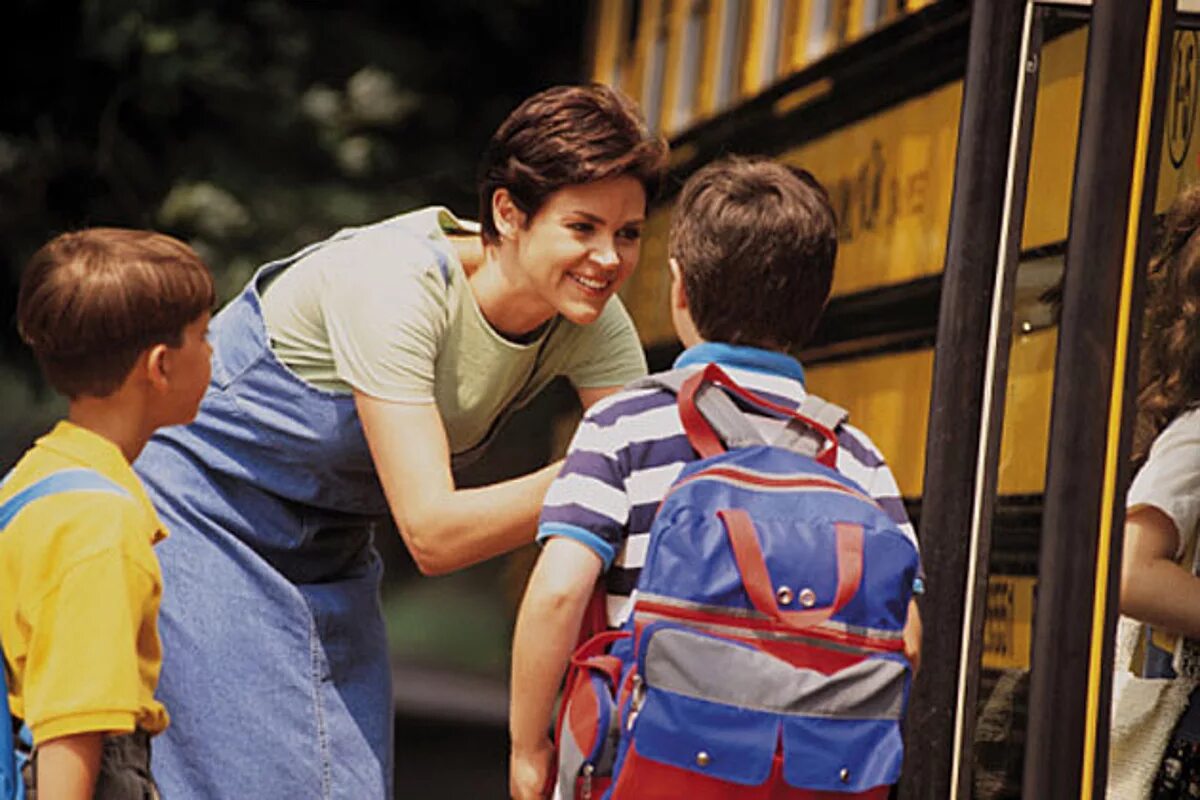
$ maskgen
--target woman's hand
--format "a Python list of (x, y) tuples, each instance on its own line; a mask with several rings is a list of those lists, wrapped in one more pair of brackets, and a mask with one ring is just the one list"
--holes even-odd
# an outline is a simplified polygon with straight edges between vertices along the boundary
[(515, 800), (541, 800), (550, 796), (552, 792), (553, 764), (554, 751), (551, 742), (544, 738), (527, 748), (514, 748), (510, 757), (510, 795)]

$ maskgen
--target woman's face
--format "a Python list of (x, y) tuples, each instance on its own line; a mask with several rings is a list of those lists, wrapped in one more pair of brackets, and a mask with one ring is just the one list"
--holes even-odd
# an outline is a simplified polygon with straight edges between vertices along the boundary
[(550, 195), (526, 226), (517, 225), (514, 231), (518, 265), (528, 287), (557, 313), (577, 324), (589, 324), (599, 316), (605, 304), (631, 274), (638, 261), (641, 232), (645, 217), (646, 197), (642, 184), (632, 176), (623, 176), (584, 184), (567, 186)]

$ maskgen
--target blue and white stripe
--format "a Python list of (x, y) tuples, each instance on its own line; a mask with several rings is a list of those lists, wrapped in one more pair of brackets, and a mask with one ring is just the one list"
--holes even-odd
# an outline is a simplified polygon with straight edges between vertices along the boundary
[[(546, 496), (537, 540), (566, 535), (590, 548), (605, 562), (609, 618), (610, 625), (619, 626), (632, 610), (631, 596), (645, 558), (650, 529), (657, 507), (684, 466), (697, 458), (685, 435), (673, 395), (658, 389), (639, 389), (620, 392), (596, 404), (585, 416), (570, 447), (561, 472)], [(802, 371), (794, 358), (782, 363), (779, 354), (750, 348), (702, 345), (686, 351), (675, 366), (682, 367), (717, 361), (736, 383), (780, 405), (797, 408), (805, 397)], [(838, 471), (864, 488), (915, 544), (916, 539), (894, 478), (878, 450), (866, 435), (846, 423), (838, 427)], [(744, 407), (743, 411), (770, 442), (783, 426), (783, 422)]]

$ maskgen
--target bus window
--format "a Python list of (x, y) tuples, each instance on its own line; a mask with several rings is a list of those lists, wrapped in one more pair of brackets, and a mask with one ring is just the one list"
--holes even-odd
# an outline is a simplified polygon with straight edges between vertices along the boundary
[(743, 7), (745, 0), (725, 0), (722, 4), (722, 12), (718, 32), (720, 44), (718, 51), (718, 63), (716, 77), (715, 110), (720, 111), (735, 102), (738, 85), (739, 66), (742, 60), (742, 47)]
[(756, 93), (770, 84), (780, 75), (780, 57), (781, 47), (784, 37), (785, 0), (761, 0), (754, 4), (754, 12), (749, 31), (747, 49), (751, 56), (747, 61), (747, 66), (752, 70), (746, 77), (745, 90), (750, 93)]
[(705, 32), (708, 0), (681, 0), (673, 11), (682, 18), (673, 22), (672, 28), (679, 40), (675, 46), (670, 68), (671, 98), (669, 103), (671, 111), (665, 127), (669, 133), (679, 132), (693, 122), (702, 106), (700, 102), (701, 70), (701, 57), (705, 49)]
[[(815, 0), (809, 9), (810, 19), (805, 54), (805, 61), (815, 61), (832, 51), (844, 34), (844, 0)], [(839, 27), (839, 18), (843, 24)]]
[(663, 0), (648, 0), (645, 5), (644, 20), (647, 44), (640, 93), (642, 110), (650, 128), (655, 131), (659, 131), (662, 114), (662, 101), (668, 34), (668, 27)]

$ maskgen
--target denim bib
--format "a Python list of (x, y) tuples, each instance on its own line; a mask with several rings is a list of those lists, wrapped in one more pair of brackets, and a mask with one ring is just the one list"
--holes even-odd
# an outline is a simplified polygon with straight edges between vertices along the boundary
[[(390, 670), (378, 597), (381, 565), (372, 543), (374, 526), (388, 511), (351, 395), (318, 390), (292, 373), (271, 351), (261, 311), (260, 287), (278, 272), (327, 243), (318, 243), (291, 257), (263, 266), (243, 292), (212, 321), (213, 375), (196, 420), (191, 425), (164, 429), (154, 436), (134, 465), (171, 535), (157, 549), (165, 581), (160, 623), (164, 659), (158, 694), (171, 715), (171, 726), (155, 741), (153, 769), (165, 797), (372, 798), (391, 797), (393, 715)], [(447, 256), (430, 244), (447, 275)]]

